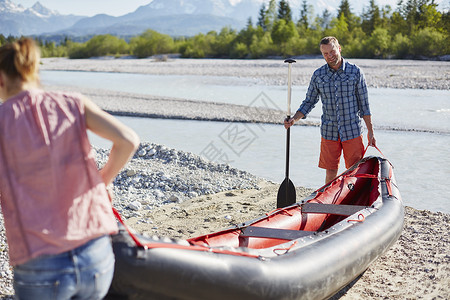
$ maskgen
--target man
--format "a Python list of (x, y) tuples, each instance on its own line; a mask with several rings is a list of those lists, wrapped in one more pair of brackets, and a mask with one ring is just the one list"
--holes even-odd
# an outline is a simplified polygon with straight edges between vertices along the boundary
[(337, 176), (341, 152), (343, 151), (346, 167), (349, 168), (363, 157), (364, 148), (362, 136), (361, 117), (364, 121), (368, 131), (368, 145), (375, 146), (376, 142), (373, 131), (366, 83), (362, 72), (359, 67), (346, 61), (341, 55), (341, 47), (336, 37), (325, 37), (319, 42), (320, 50), (327, 64), (321, 67), (314, 72), (309, 85), (306, 97), (293, 117), (285, 120), (285, 128), (289, 128), (297, 121), (306, 117), (314, 107), (320, 97), (322, 102), (321, 133), (321, 146), (319, 162), (319, 167), (327, 170), (325, 183), (329, 182)]

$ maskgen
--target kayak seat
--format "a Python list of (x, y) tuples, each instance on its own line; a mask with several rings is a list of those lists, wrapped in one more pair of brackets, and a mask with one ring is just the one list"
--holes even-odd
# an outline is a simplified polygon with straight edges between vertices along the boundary
[(301, 209), (302, 213), (310, 213), (327, 214), (345, 216), (349, 216), (354, 214), (363, 209), (367, 208), (367, 206), (353, 205), (342, 205), (332, 204), (312, 203), (308, 202), (301, 205)]
[[(251, 226), (241, 229), (240, 237), (267, 238), (287, 240), (294, 240), (303, 237), (313, 235), (317, 231), (295, 230), (274, 228)], [(321, 204), (323, 203), (309, 203), (309, 202), (302, 205), (301, 208), (302, 213), (330, 214), (331, 215), (348, 216), (352, 215), (363, 209), (367, 208), (367, 206), (351, 205)]]
[(311, 235), (315, 234), (315, 231), (309, 231), (293, 230), (273, 228), (263, 227), (249, 226), (244, 228), (243, 228), (240, 234), (240, 237), (248, 237), (269, 238), (287, 240), (292, 240)]

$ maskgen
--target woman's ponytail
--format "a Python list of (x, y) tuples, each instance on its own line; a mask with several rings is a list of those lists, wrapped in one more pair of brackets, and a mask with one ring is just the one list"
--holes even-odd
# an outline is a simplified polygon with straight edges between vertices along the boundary
[(23, 81), (38, 81), (38, 70), (40, 59), (40, 52), (34, 41), (29, 38), (22, 38), (17, 41), (3, 46), (0, 49), (0, 70), (4, 72), (9, 77), (13, 79), (19, 78)]

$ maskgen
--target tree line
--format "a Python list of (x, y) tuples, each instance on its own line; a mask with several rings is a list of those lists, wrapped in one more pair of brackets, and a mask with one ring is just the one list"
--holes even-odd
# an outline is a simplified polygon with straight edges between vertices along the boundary
[[(374, 0), (370, 0), (359, 16), (353, 13), (348, 0), (342, 0), (335, 17), (327, 10), (316, 16), (312, 6), (307, 0), (303, 0), (298, 16), (294, 19), (294, 14), (287, 0), (271, 0), (262, 4), (255, 24), (249, 17), (246, 27), (238, 31), (229, 27), (224, 27), (219, 32), (211, 31), (206, 34), (201, 33), (191, 37), (172, 37), (150, 29), (138, 36), (132, 37), (127, 41), (123, 38), (107, 34), (94, 36), (84, 43), (75, 42), (66, 37), (59, 45), (53, 42), (37, 39), (44, 57), (54, 57), (85, 58), (110, 55), (115, 56), (131, 55), (142, 58), (160, 54), (177, 53), (186, 58), (264, 58), (280, 56), (320, 55), (318, 44), (323, 36), (336, 36), (342, 45), (343, 56), (358, 58), (403, 58), (434, 57), (450, 54), (450, 12), (440, 12), (433, 0), (400, 0), (395, 11), (390, 5), (379, 7)], [(16, 38), (0, 36), (0, 45)]]

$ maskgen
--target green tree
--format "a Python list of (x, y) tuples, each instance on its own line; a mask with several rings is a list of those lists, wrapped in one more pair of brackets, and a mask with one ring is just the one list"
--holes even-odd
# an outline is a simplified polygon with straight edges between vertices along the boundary
[(211, 31), (205, 35), (201, 33), (185, 40), (179, 47), (179, 51), (183, 57), (199, 58), (212, 57), (216, 55), (213, 49), (213, 46), (216, 42), (217, 32)]
[(240, 31), (236, 38), (236, 42), (239, 43), (243, 43), (247, 46), (251, 46), (250, 45), (252, 41), (252, 38), (254, 34), (257, 34), (257, 28), (256, 28), (253, 26), (251, 18), (249, 18), (246, 27)]
[(239, 42), (235, 43), (232, 49), (230, 54), (230, 58), (244, 58), (248, 56), (249, 52), (247, 45), (244, 43)]
[[(415, 31), (417, 27), (419, 15), (419, 7), (429, 0), (407, 0), (404, 4), (403, 0), (400, 0), (398, 4), (398, 10), (399, 16), (406, 22), (404, 22), (406, 33), (409, 34)], [(404, 23), (399, 20), (395, 20), (399, 23)]]
[(325, 29), (325, 30), (330, 28), (330, 26), (332, 18), (331, 13), (326, 9), (325, 9), (320, 17), (318, 17), (318, 22), (317, 22), (320, 27), (320, 28)]
[(220, 31), (219, 35), (216, 36), (215, 41), (212, 45), (212, 49), (215, 57), (228, 57), (230, 54), (232, 49), (233, 49), (235, 41), (237, 37), (237, 32), (229, 27), (225, 27)]
[(443, 32), (450, 34), (450, 10), (443, 14), (442, 15), (440, 25), (439, 25)]
[(261, 58), (276, 54), (276, 53), (271, 36), (272, 35), (268, 32), (263, 32), (265, 33), (261, 36), (255, 35), (253, 36), (253, 40), (249, 48), (251, 58)]
[(178, 47), (178, 50), (183, 58), (204, 58), (205, 56), (205, 51), (201, 48), (204, 48), (205, 42), (205, 35), (203, 34), (199, 34), (195, 36), (182, 42)]
[(89, 57), (85, 44), (72, 42), (73, 43), (69, 43), (68, 48), (68, 54), (69, 58), (74, 59), (88, 58)]
[(380, 26), (383, 27), (390, 28), (391, 22), (392, 12), (392, 8), (390, 5), (386, 5), (381, 8), (381, 21)]
[(392, 47), (391, 45), (392, 50), (392, 54), (397, 58), (405, 58), (409, 55), (411, 54), (411, 42), (409, 38), (400, 33), (397, 33), (394, 37), (392, 41)]
[(431, 3), (425, 3), (421, 5), (420, 4), (419, 10), (417, 26), (421, 29), (428, 28), (426, 27), (434, 28), (440, 31), (441, 30), (440, 25), (442, 18), (442, 14), (438, 11), (437, 10), (437, 4), (435, 4), (433, 0)]
[(381, 13), (379, 7), (376, 5), (375, 0), (370, 0), (369, 5), (369, 7), (363, 11), (362, 18), (362, 27), (363, 31), (367, 34), (371, 34), (374, 30), (376, 27), (380, 26), (382, 22), (381, 17)]
[(307, 0), (303, 0), (300, 12), (300, 17), (298, 21), (297, 25), (302, 28), (305, 29), (309, 28), (309, 23), (310, 7), (307, 3)]
[(373, 31), (368, 40), (365, 41), (364, 45), (366, 52), (366, 56), (370, 58), (375, 57), (382, 58), (386, 58), (389, 54), (390, 47), (391, 43), (389, 34), (387, 29), (378, 27)]
[(353, 14), (351, 11), (350, 5), (348, 0), (341, 0), (338, 10), (337, 18), (339, 18), (343, 15), (348, 21), (352, 16)]
[(278, 46), (282, 55), (289, 55), (287, 46), (289, 41), (294, 38), (298, 38), (298, 33), (296, 29), (295, 24), (291, 21), (287, 23), (284, 19), (280, 19), (275, 22), (271, 35), (274, 44)]
[(39, 43), (39, 44), (41, 52), (41, 56), (44, 57), (63, 57), (68, 55), (67, 48), (65, 45), (61, 44), (57, 46), (56, 46), (55, 42), (46, 41), (42, 43)]
[(291, 53), (287, 54), (290, 56), (308, 54), (309, 52), (307, 48), (308, 44), (308, 39), (305, 37), (297, 37), (299, 38), (292, 39), (288, 42), (287, 51)]
[(174, 41), (169, 35), (161, 34), (153, 30), (147, 30), (139, 36), (132, 38), (130, 42), (131, 53), (139, 58), (147, 57), (158, 54), (164, 54), (172, 52), (174, 49)]
[(267, 16), (267, 11), (265, 7), (265, 4), (263, 3), (259, 11), (258, 17), (257, 26), (259, 26), (265, 31), (267, 31), (267, 22), (266, 24)]
[(446, 39), (445, 35), (432, 28), (428, 28), (428, 27), (420, 30), (412, 36), (412, 46), (413, 52), (412, 50), (413, 55), (418, 56), (422, 56), (433, 57), (433, 56), (449, 54), (445, 52), (446, 47), (442, 45), (446, 45)]
[(9, 43), (11, 43), (17, 40), (17, 38), (11, 35), (8, 35), (7, 39), (6, 37), (6, 42)]
[(272, 29), (276, 20), (277, 20), (277, 4), (275, 0), (270, 0), (269, 3), (266, 13), (266, 17), (265, 22), (267, 30), (268, 31), (270, 32)]
[(344, 14), (341, 14), (340, 17), (336, 18), (333, 19), (330, 24), (330, 28), (324, 31), (324, 35), (329, 36), (334, 36), (340, 41), (341, 45), (345, 45), (350, 38), (350, 35), (349, 26), (347, 22), (347, 19)]
[(350, 5), (348, 0), (341, 0), (340, 7), (339, 5), (337, 17), (339, 19), (344, 16), (350, 31), (354, 29), (352, 28), (358, 27), (360, 22), (359, 17), (358, 17), (352, 13)]
[(4, 45), (5, 43), (6, 45), (6, 39), (4, 35), (2, 34), (0, 34), (0, 46)]
[(405, 2), (401, 0), (398, 5), (397, 9), (393, 14), (391, 20), (391, 31), (394, 33), (401, 33), (405, 35), (412, 35), (420, 29), (430, 27), (442, 32), (448, 32), (449, 29), (445, 30), (442, 21), (444, 16), (437, 9), (437, 4), (434, 3), (434, 0), (409, 0)]
[(390, 19), (390, 28), (392, 33), (399, 33), (403, 35), (408, 35), (410, 31), (407, 25), (407, 23), (405, 19), (404, 19), (399, 11), (394, 11)]
[(292, 22), (292, 14), (291, 9), (288, 2), (285, 0), (280, 0), (279, 4), (278, 13), (278, 19), (284, 19), (288, 24), (291, 20)]
[(104, 35), (98, 35), (93, 37), (83, 45), (84, 49), (80, 53), (84, 53), (85, 57), (93, 57), (109, 55), (117, 55), (124, 54), (128, 53), (128, 45), (124, 40), (108, 34)]

